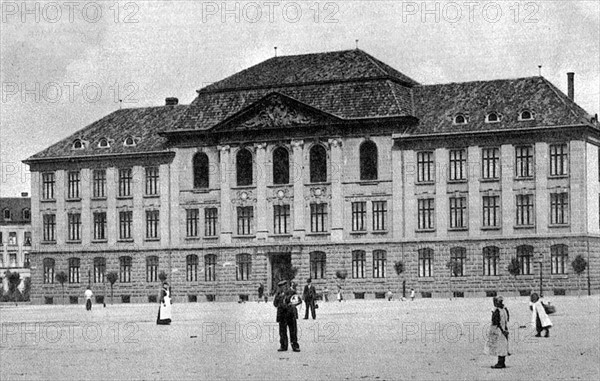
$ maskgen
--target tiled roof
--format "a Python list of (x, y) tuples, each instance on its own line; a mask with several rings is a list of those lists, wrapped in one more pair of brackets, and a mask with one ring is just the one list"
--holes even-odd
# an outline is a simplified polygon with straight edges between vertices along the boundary
[[(416, 135), (423, 134), (519, 129), (545, 126), (562, 126), (589, 123), (588, 114), (543, 77), (527, 77), (529, 78), (429, 85), (414, 87), (415, 116), (419, 119), (419, 124), (407, 133)], [(518, 121), (520, 112), (526, 109), (532, 111), (536, 118), (531, 121)], [(501, 114), (501, 121), (496, 123), (486, 123), (486, 114), (493, 112)], [(454, 117), (459, 114), (465, 114), (469, 123), (462, 125), (453, 125)]]
[[(118, 110), (93, 123), (72, 135), (51, 146), (43, 151), (32, 156), (27, 160), (54, 157), (76, 157), (105, 155), (142, 153), (163, 150), (166, 139), (158, 135), (158, 132), (173, 128), (189, 106), (170, 106), (124, 109)], [(80, 150), (72, 149), (73, 142), (78, 139), (82, 140), (85, 144), (85, 148)], [(98, 148), (98, 142), (103, 138), (108, 138), (110, 148)], [(136, 146), (124, 146), (124, 142), (127, 137), (133, 137), (136, 142)]]
[(272, 92), (278, 92), (305, 104), (343, 119), (354, 119), (399, 116), (409, 116), (412, 112), (410, 89), (389, 80), (375, 80), (366, 82), (328, 83), (307, 85), (291, 87), (276, 87), (261, 89), (244, 90), (210, 93), (201, 92), (191, 105), (182, 121), (177, 127), (186, 130), (206, 130), (247, 107)]
[[(31, 209), (31, 199), (28, 197), (19, 197), (21, 198), (13, 197), (7, 197), (5, 198), (0, 198), (0, 224), (6, 225), (13, 224), (18, 224), (31, 223), (30, 219), (24, 220), (22, 213), (23, 209)], [(11, 220), (4, 220), (4, 209), (9, 209), (11, 213)]]
[(299, 55), (274, 57), (201, 89), (200, 92), (206, 92), (255, 88), (269, 88), (287, 85), (299, 85), (318, 82), (327, 82), (356, 81), (387, 77), (409, 85), (417, 85), (415, 81), (359, 49), (341, 51)]

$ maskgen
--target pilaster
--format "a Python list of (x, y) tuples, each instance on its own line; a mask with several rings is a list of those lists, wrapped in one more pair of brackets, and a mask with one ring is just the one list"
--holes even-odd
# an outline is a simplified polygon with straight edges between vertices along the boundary
[(330, 167), (331, 177), (331, 212), (332, 216), (331, 241), (338, 242), (343, 240), (343, 209), (342, 180), (342, 170), (343, 166), (342, 149), (342, 140), (338, 138), (329, 140), (331, 163)]
[(266, 197), (266, 168), (267, 164), (266, 155), (266, 151), (267, 143), (255, 143), (256, 153), (256, 198), (256, 209), (255, 213), (257, 225), (256, 228), (256, 236), (258, 240), (266, 240), (268, 234), (267, 221), (267, 215), (268, 211)]
[(305, 224), (304, 220), (305, 216), (304, 193), (303, 152), (303, 148), (304, 140), (295, 140), (291, 142), (292, 147), (293, 165), (292, 177), (293, 185), (293, 220), (294, 226), (293, 234), (295, 238), (303, 239), (305, 234)]
[(229, 172), (230, 162), (230, 146), (226, 145), (224, 146), (218, 146), (221, 178), (220, 181), (220, 199), (221, 211), (220, 221), (221, 225), (220, 234), (220, 240), (221, 244), (226, 244), (231, 243), (232, 233), (232, 205), (230, 195), (230, 181), (231, 177)]

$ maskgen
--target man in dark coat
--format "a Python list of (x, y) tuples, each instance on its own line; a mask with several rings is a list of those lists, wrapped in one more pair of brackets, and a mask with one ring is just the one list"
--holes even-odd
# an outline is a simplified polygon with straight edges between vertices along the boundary
[(279, 351), (287, 351), (288, 347), (288, 339), (287, 333), (288, 329), (293, 352), (300, 352), (297, 336), (297, 312), (296, 307), (291, 300), (296, 293), (288, 287), (288, 282), (284, 280), (278, 283), (278, 290), (274, 300), (274, 306), (277, 307), (277, 313), (276, 320), (279, 324), (280, 346)]
[(304, 288), (303, 293), (303, 297), (306, 306), (304, 319), (308, 319), (309, 309), (311, 310), (311, 314), (313, 319), (317, 318), (316, 317), (315, 307), (316, 293), (315, 287), (311, 284), (311, 280), (310, 278), (306, 281), (307, 283)]

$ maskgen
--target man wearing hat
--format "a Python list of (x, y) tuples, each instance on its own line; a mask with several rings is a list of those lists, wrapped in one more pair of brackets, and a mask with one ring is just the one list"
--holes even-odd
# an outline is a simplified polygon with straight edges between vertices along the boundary
[(274, 306), (277, 307), (277, 313), (276, 320), (279, 324), (280, 346), (279, 351), (287, 351), (288, 347), (288, 339), (287, 332), (289, 328), (290, 339), (293, 352), (300, 352), (297, 336), (297, 314), (296, 307), (292, 302), (292, 298), (296, 293), (290, 289), (286, 280), (283, 280), (278, 283), (278, 290), (274, 300)]
[(306, 306), (304, 319), (308, 319), (309, 313), (309, 308), (311, 311), (313, 321), (316, 317), (315, 306), (316, 292), (315, 288), (311, 283), (311, 278), (307, 278), (307, 283), (304, 288), (303, 293), (303, 297)]

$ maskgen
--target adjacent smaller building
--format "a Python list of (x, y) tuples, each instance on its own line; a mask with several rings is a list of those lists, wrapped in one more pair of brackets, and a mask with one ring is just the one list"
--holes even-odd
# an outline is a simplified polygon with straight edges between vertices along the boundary
[(18, 198), (0, 198), (0, 278), (4, 290), (8, 290), (8, 283), (5, 277), (6, 271), (16, 272), (20, 273), (22, 279), (30, 277), (30, 265), (29, 254), (31, 250), (32, 244), (31, 205), (31, 200), (28, 193), (22, 193), (22, 197)]

